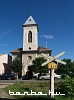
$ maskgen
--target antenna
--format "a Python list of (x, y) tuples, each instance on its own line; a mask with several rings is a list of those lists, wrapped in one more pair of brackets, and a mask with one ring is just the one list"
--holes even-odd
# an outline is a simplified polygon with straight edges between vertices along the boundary
[(46, 49), (47, 47), (47, 38), (46, 40)]
[(54, 39), (53, 35), (42, 35), (40, 36), (46, 39), (46, 48), (48, 47), (48, 41), (47, 40), (50, 39)]

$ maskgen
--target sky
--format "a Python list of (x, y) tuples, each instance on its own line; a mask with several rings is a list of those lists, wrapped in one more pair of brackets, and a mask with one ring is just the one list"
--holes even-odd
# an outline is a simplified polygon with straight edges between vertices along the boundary
[(41, 46), (46, 47), (46, 38), (47, 40), (47, 46), (48, 48), (52, 50), (52, 54), (50, 55), (54, 56), (64, 51), (65, 52), (66, 52), (63, 56), (58, 59), (62, 59), (64, 58), (74, 60), (74, 0), (0, 0), (0, 54), (9, 53), (10, 55), (10, 51), (14, 50), (23, 46), (23, 31), (22, 24), (24, 24), (26, 20), (27, 20), (29, 16), (32, 16), (37, 24), (38, 24), (39, 29), (38, 36), (38, 42), (39, 46)]

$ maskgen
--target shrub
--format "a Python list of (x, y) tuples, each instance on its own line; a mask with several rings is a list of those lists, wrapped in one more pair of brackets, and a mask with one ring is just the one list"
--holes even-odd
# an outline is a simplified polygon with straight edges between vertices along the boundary
[(60, 83), (57, 88), (57, 92), (58, 91), (64, 94), (65, 94), (66, 97), (74, 97), (74, 79), (71, 79), (71, 77), (67, 75), (66, 75), (62, 81)]

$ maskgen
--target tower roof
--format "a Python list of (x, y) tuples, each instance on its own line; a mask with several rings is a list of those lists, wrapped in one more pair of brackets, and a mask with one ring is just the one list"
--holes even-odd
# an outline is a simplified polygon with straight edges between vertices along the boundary
[(22, 26), (24, 27), (37, 26), (37, 29), (39, 32), (38, 25), (35, 21), (31, 15)]
[(36, 23), (32, 16), (30, 16), (23, 25), (35, 25)]

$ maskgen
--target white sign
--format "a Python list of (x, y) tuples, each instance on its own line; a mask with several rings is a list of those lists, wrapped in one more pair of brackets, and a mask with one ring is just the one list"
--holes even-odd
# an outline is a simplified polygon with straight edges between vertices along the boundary
[[(46, 95), (48, 94), (44, 94), (41, 92), (37, 92), (37, 93), (32, 91), (32, 89), (30, 94), (27, 92), (25, 92), (22, 94), (19, 92), (15, 92), (17, 93), (11, 92), (9, 89), (9, 94), (11, 95)], [(61, 92), (57, 93), (57, 91), (55, 94), (49, 90), (49, 96), (50, 94), (57, 95), (66, 95), (64, 94), (59, 93)]]

